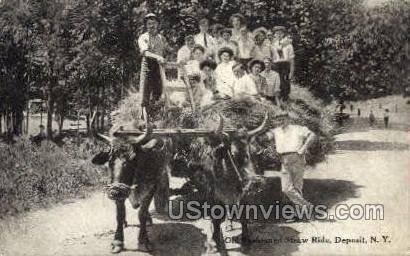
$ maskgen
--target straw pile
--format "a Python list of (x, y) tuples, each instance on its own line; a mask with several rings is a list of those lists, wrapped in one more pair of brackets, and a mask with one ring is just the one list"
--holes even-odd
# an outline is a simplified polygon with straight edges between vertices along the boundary
[[(228, 99), (219, 101), (198, 113), (193, 113), (189, 107), (173, 107), (166, 110), (160, 102), (152, 111), (154, 114), (151, 122), (157, 128), (217, 128), (219, 121), (219, 114), (224, 118), (224, 127), (226, 127), (254, 129), (262, 123), (266, 111), (269, 115), (268, 124), (268, 128), (274, 128), (285, 123), (292, 123), (306, 126), (318, 136), (319, 140), (314, 143), (307, 154), (307, 161), (309, 165), (313, 165), (324, 160), (325, 155), (332, 149), (333, 140), (330, 134), (331, 130), (331, 124), (327, 114), (322, 112), (317, 106), (313, 106), (301, 100), (291, 100), (281, 108), (269, 102), (254, 99), (234, 100)], [(142, 128), (144, 123), (141, 119), (141, 98), (139, 94), (131, 93), (128, 97), (121, 102), (118, 110), (112, 115), (113, 125), (112, 132), (122, 126), (126, 129), (135, 129)], [(264, 151), (267, 155), (258, 157), (267, 163), (261, 163), (261, 166), (269, 166), (273, 168), (277, 168), (278, 159), (275, 153), (274, 146), (267, 146)], [(285, 114), (288, 116), (280, 118), (274, 118)]]

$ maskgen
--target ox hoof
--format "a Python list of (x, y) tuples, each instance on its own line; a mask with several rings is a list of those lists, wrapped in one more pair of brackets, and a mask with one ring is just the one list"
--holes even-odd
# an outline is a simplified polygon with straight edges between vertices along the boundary
[(111, 243), (112, 248), (111, 246), (111, 253), (115, 254), (119, 253), (123, 250), (124, 246), (123, 242), (121, 241), (116, 240)]
[(138, 251), (146, 252), (150, 252), (153, 251), (153, 247), (151, 243), (149, 242), (145, 242), (143, 243), (139, 243), (138, 246)]

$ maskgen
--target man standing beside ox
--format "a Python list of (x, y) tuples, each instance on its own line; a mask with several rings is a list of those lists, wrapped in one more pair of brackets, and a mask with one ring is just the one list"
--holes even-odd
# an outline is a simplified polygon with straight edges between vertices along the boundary
[(258, 141), (265, 142), (275, 143), (277, 153), (279, 154), (282, 164), (281, 183), (283, 192), (295, 205), (311, 207), (311, 203), (304, 198), (302, 192), (304, 175), (306, 164), (305, 155), (309, 147), (316, 138), (315, 134), (305, 126), (291, 124), (289, 120), (284, 120), (285, 123), (280, 126), (270, 130), (260, 137)]

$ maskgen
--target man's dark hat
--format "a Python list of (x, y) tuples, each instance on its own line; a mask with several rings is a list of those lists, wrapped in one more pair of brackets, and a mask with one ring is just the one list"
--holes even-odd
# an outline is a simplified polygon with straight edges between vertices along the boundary
[(219, 49), (218, 51), (218, 55), (219, 59), (220, 57), (223, 53), (227, 52), (230, 56), (231, 58), (234, 54), (234, 53), (232, 49), (228, 47), (223, 47)]
[(209, 67), (213, 70), (215, 70), (216, 69), (217, 63), (211, 59), (207, 59), (203, 60), (200, 64), (200, 70), (203, 70), (204, 67)]
[(248, 66), (249, 72), (255, 64), (260, 64), (261, 66), (261, 71), (265, 70), (265, 66), (264, 62), (258, 59), (255, 59), (251, 60), (248, 64)]
[(159, 20), (157, 16), (153, 13), (150, 13), (144, 16), (144, 23), (148, 22), (147, 21), (147, 20), (152, 19), (157, 20), (155, 21), (159, 22)]

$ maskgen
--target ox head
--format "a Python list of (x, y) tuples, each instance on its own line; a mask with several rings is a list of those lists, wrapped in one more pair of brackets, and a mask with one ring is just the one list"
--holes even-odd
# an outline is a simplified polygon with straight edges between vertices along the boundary
[(253, 163), (251, 159), (251, 155), (250, 142), (254, 137), (259, 135), (265, 131), (266, 126), (268, 118), (268, 114), (266, 113), (263, 121), (257, 128), (252, 130), (248, 130), (245, 128), (238, 129), (238, 130), (230, 135), (223, 133), (223, 119), (220, 115), (220, 123), (218, 128), (215, 132), (218, 144), (214, 149), (214, 158), (222, 160), (228, 163), (224, 165), (226, 170), (231, 169), (235, 171), (237, 175), (242, 177), (257, 174)]
[(96, 164), (104, 164), (108, 162), (111, 178), (111, 183), (108, 188), (108, 196), (112, 199), (123, 199), (129, 196), (130, 190), (130, 186), (135, 183), (136, 172), (139, 172), (139, 178), (143, 180), (153, 178), (159, 174), (159, 168), (154, 168), (160, 165), (160, 160), (163, 159), (162, 153), (165, 146), (165, 141), (150, 136), (151, 132), (151, 128), (147, 125), (146, 131), (142, 134), (138, 136), (116, 137), (107, 136), (100, 134), (98, 136), (110, 145), (110, 151), (97, 154), (93, 159), (92, 162)]

